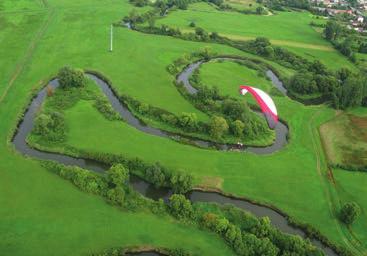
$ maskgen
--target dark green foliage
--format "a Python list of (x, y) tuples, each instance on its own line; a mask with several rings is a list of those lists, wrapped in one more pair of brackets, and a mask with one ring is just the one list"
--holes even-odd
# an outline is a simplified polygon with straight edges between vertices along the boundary
[(109, 120), (119, 120), (121, 119), (118, 113), (116, 112), (115, 111), (106, 97), (97, 95), (95, 99), (94, 106), (97, 110), (101, 113)]
[(324, 32), (326, 39), (332, 41), (337, 39), (341, 33), (342, 33), (343, 29), (336, 21), (328, 21), (324, 30)]
[(231, 126), (231, 130), (233, 134), (239, 138), (242, 138), (243, 136), (243, 131), (245, 127), (245, 125), (242, 121), (238, 120), (234, 120), (236, 121), (232, 122)]
[(188, 252), (181, 248), (177, 248), (169, 250), (169, 255), (172, 256), (191, 256), (192, 254)]
[(98, 175), (86, 170), (76, 167), (68, 166), (64, 166), (60, 164), (52, 164), (50, 166), (52, 170), (65, 179), (70, 181), (76, 186), (80, 189), (86, 192), (96, 194), (103, 194), (107, 187), (107, 185), (104, 180), (104, 178)]
[(179, 118), (178, 122), (179, 122), (180, 127), (187, 131), (193, 131), (197, 130), (197, 124), (198, 126), (197, 117), (195, 113), (183, 113)]
[(186, 172), (179, 171), (174, 173), (172, 173), (170, 179), (170, 185), (173, 190), (174, 193), (185, 193), (191, 190), (193, 184), (193, 180), (192, 176), (185, 173)]
[(168, 169), (164, 167), (158, 163), (154, 163), (156, 164), (146, 167), (145, 172), (145, 178), (157, 187), (171, 187), (174, 193), (185, 193), (191, 190), (192, 186), (193, 179), (191, 175), (187, 174), (183, 171), (173, 171)]
[(208, 41), (209, 39), (209, 35), (203, 28), (197, 27), (195, 29), (196, 38), (197, 36), (198, 40), (203, 41)]
[(58, 73), (58, 77), (60, 85), (62, 88), (75, 87), (81, 87), (85, 86), (87, 81), (83, 71), (78, 69), (74, 69), (70, 67), (66, 66), (66, 67), (61, 68)]
[(214, 116), (211, 118), (210, 127), (210, 134), (213, 138), (218, 139), (222, 137), (225, 133), (227, 133), (229, 127), (226, 120), (222, 117), (218, 116)]
[(170, 7), (176, 6), (177, 7), (180, 9), (186, 10), (188, 6), (188, 4), (192, 1), (188, 0), (168, 0), (167, 5)]
[(259, 15), (266, 14), (267, 13), (265, 8), (261, 6), (260, 6), (256, 8), (256, 13)]
[(193, 209), (191, 203), (188, 199), (186, 199), (184, 195), (174, 194), (169, 198), (169, 207), (171, 214), (177, 218), (182, 219), (192, 219), (194, 215)]
[(302, 9), (306, 9), (306, 10), (310, 9), (310, 2), (306, 0), (261, 0), (256, 2), (261, 2), (263, 3), (269, 8), (280, 11), (284, 11), (284, 8), (282, 7), (289, 7)]
[(49, 141), (54, 142), (62, 142), (65, 138), (66, 126), (65, 128), (64, 115), (58, 112), (52, 112), (50, 113), (42, 113), (37, 116), (35, 120), (33, 131), (35, 134), (40, 135), (45, 138)]
[(155, 163), (155, 164), (148, 167), (145, 171), (145, 175), (146, 179), (154, 184), (154, 186), (158, 187), (162, 187), (166, 185), (167, 185), (166, 182), (167, 176), (166, 178), (167, 172), (164, 167), (159, 164), (160, 163)]
[(148, 0), (129, 0), (130, 3), (138, 7), (142, 7), (148, 5)]
[(342, 84), (342, 85), (337, 88), (333, 94), (333, 102), (335, 107), (343, 109), (350, 107), (360, 106), (362, 103), (365, 96), (366, 98), (366, 89), (367, 85), (366, 78), (362, 77), (358, 77), (351, 74)]
[(291, 79), (289, 85), (290, 89), (298, 93), (305, 94), (310, 94), (315, 93), (319, 91), (316, 83), (313, 78), (313, 74), (305, 71), (300, 71), (295, 74)]
[(258, 218), (232, 205), (227, 205), (221, 206), (216, 204), (200, 203), (195, 205), (195, 211), (199, 218), (201, 226), (217, 233), (222, 236), (238, 255), (310, 255), (324, 255), (321, 251), (317, 249), (307, 241), (303, 240), (301, 237), (285, 234), (274, 228), (271, 224), (268, 218)]
[(361, 212), (361, 210), (358, 204), (354, 202), (347, 202), (349, 203), (345, 203), (341, 209), (339, 217), (341, 218), (339, 219), (345, 223), (345, 224), (350, 225), (354, 223), (356, 219), (360, 216)]
[(107, 180), (108, 184), (113, 187), (124, 186), (128, 180), (129, 178), (129, 171), (121, 164), (114, 164), (107, 172)]
[(106, 196), (109, 203), (116, 205), (122, 206), (124, 202), (125, 194), (125, 192), (123, 188), (119, 186), (117, 186), (108, 190)]
[(359, 52), (362, 53), (367, 53), (367, 43), (362, 43), (359, 47)]

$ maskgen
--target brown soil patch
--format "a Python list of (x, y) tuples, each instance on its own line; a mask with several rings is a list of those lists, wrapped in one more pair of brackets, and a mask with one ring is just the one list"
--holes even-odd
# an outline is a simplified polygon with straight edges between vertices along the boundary
[(201, 182), (200, 187), (212, 188), (216, 188), (220, 189), (222, 188), (223, 180), (221, 177), (214, 177), (206, 176), (202, 178)]

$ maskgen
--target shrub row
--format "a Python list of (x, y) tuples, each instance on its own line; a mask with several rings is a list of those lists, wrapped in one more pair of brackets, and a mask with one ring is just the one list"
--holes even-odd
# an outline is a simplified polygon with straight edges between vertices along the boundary
[(367, 166), (357, 166), (342, 164), (329, 164), (329, 167), (334, 168), (339, 168), (347, 171), (358, 172), (367, 172)]
[(321, 233), (321, 232), (310, 225), (306, 223), (304, 223), (294, 219), (295, 218), (288, 217), (288, 221), (292, 226), (297, 227), (301, 229), (306, 233), (307, 237), (315, 239), (321, 242), (325, 245), (326, 245), (332, 249), (340, 256), (351, 256), (354, 254), (353, 253), (344, 247), (340, 246), (339, 246), (333, 242), (327, 237)]
[(192, 175), (188, 174), (183, 170), (179, 169), (178, 170), (169, 168), (163, 166), (159, 163), (150, 164), (145, 162), (139, 158), (128, 158), (124, 156), (120, 155), (115, 155), (107, 153), (99, 153), (87, 152), (78, 150), (78, 156), (88, 159), (94, 159), (101, 162), (111, 165), (116, 163), (120, 163), (124, 165), (130, 172), (143, 178), (157, 187), (167, 187), (172, 188), (173, 191), (177, 193), (185, 193), (191, 190), (193, 185), (193, 179)]

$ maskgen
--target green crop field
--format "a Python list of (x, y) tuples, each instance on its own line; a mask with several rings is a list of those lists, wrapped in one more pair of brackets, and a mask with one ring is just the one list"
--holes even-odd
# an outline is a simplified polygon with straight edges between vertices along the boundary
[[(16, 0), (0, 0), (0, 242), (0, 255), (87, 255), (112, 247), (138, 245), (145, 245), (172, 248), (182, 248), (198, 255), (235, 255), (233, 250), (218, 235), (167, 216), (162, 217), (147, 211), (130, 211), (109, 205), (99, 197), (84, 192), (42, 167), (41, 163), (16, 151), (11, 141), (18, 122), (31, 98), (62, 66), (69, 65), (82, 69), (98, 71), (108, 78), (117, 92), (178, 115), (184, 112), (195, 113), (200, 121), (208, 121), (208, 115), (197, 108), (178, 91), (174, 84), (175, 77), (167, 71), (167, 66), (180, 57), (209, 47), (219, 55), (233, 55), (264, 61), (287, 79), (296, 71), (268, 60), (224, 45), (187, 41), (166, 36), (146, 34), (118, 26), (114, 28), (114, 51), (109, 51), (110, 25), (119, 21), (134, 8), (127, 0)], [(149, 163), (158, 161), (164, 165), (193, 175), (195, 186), (217, 189), (276, 207), (297, 220), (312, 225), (335, 243), (351, 250), (357, 255), (365, 255), (367, 248), (366, 220), (367, 200), (363, 197), (367, 175), (334, 169), (337, 188), (328, 179), (326, 158), (323, 153), (318, 128), (334, 118), (336, 111), (326, 106), (305, 106), (284, 96), (273, 96), (280, 118), (288, 123), (290, 132), (289, 143), (280, 151), (265, 156), (246, 152), (228, 152), (199, 148), (141, 132), (122, 121), (109, 121), (93, 106), (93, 102), (84, 100), (65, 110), (66, 142), (48, 150), (66, 150), (71, 147), (91, 152), (121, 154), (130, 158), (138, 157)], [(307, 12), (290, 12), (267, 16), (259, 16), (217, 11), (202, 2), (190, 5), (187, 11), (174, 11), (156, 22), (188, 29), (191, 21), (208, 30), (235, 37), (252, 38), (259, 36), (269, 37), (274, 43), (310, 59), (319, 59), (332, 68), (355, 67), (308, 25), (314, 18)], [(220, 93), (250, 101), (248, 95), (243, 99), (238, 96), (238, 84), (245, 83), (259, 86), (270, 93), (272, 85), (270, 81), (253, 69), (229, 61), (204, 63), (199, 74), (202, 84), (218, 87)], [(339, 222), (334, 211), (340, 209), (340, 202), (354, 199), (363, 209), (362, 217), (350, 228)], [(365, 108), (359, 108), (354, 114), (365, 115)], [(140, 14), (152, 7), (136, 8)]]

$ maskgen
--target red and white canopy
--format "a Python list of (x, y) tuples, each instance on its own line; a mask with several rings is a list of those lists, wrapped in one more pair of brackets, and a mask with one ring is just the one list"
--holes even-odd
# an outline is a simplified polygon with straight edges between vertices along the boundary
[(267, 120), (268, 124), (270, 128), (274, 128), (278, 122), (278, 116), (276, 107), (273, 101), (269, 95), (260, 89), (250, 86), (240, 86), (240, 92), (243, 96), (244, 95), (248, 92), (253, 96), (259, 105)]

